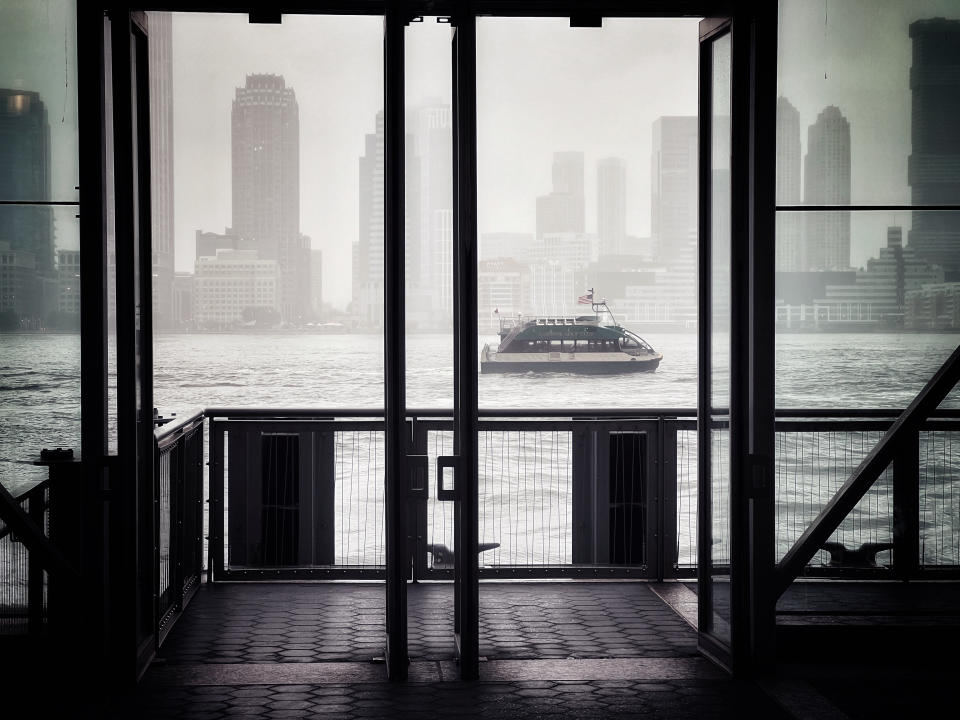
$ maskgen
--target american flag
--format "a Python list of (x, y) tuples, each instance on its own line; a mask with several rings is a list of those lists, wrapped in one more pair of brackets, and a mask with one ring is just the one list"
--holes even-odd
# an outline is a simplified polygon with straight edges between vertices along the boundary
[(593, 289), (590, 289), (587, 293), (578, 297), (578, 304), (592, 304), (593, 298)]

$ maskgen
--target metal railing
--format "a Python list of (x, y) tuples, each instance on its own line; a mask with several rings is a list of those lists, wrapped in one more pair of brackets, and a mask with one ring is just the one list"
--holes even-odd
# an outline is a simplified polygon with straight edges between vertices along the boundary
[(199, 585), (203, 565), (204, 477), (203, 446), (204, 414), (199, 411), (173, 422), (169, 422), (154, 430), (154, 473), (155, 481), (154, 514), (155, 582), (154, 609), (154, 629), (159, 643)]
[[(6, 524), (0, 519), (0, 635), (37, 635), (45, 632), (47, 621), (47, 577), (38, 559)], [(49, 536), (49, 504), (50, 482), (49, 478), (15, 496), (16, 500), (36, 526), (43, 528), (45, 533)]]
[[(479, 424), (479, 531), (481, 575), (488, 577), (691, 577), (696, 570), (697, 482), (696, 422), (690, 409), (599, 411), (573, 415), (559, 411), (483, 411)], [(236, 409), (211, 411), (211, 511), (222, 520), (211, 522), (211, 578), (382, 577), (384, 559), (383, 422), (376, 410), (321, 411)], [(960, 412), (939, 412), (919, 432), (920, 462), (916, 468), (919, 518), (898, 530), (892, 465), (829, 539), (853, 552), (865, 544), (883, 545), (866, 565), (842, 560), (836, 552), (821, 550), (807, 566), (806, 574), (834, 576), (889, 576), (899, 550), (918, 545), (917, 571), (955, 572), (960, 564), (960, 457), (953, 454), (952, 434), (960, 428)], [(891, 423), (897, 411), (790, 410), (779, 412), (776, 424), (776, 555), (780, 559)], [(410, 411), (409, 453), (428, 457), (429, 477), (425, 496), (410, 500), (410, 557), (414, 578), (450, 577), (454, 547), (453, 506), (436, 498), (436, 457), (452, 453), (452, 424), (448, 410)], [(714, 434), (714, 525), (715, 563), (723, 564), (729, 544), (726, 520), (726, 432)], [(294, 477), (296, 484), (264, 504), (264, 478)], [(905, 544), (904, 531), (916, 533), (912, 545)], [(250, 499), (256, 500), (256, 517), (251, 516)]]

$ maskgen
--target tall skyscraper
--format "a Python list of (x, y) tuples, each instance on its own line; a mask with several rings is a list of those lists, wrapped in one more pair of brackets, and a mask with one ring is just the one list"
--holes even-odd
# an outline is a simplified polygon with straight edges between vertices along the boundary
[[(50, 155), (50, 131), (46, 109), (38, 93), (13, 89), (0, 89), (0, 199), (30, 202), (51, 200)], [(38, 272), (51, 272), (54, 267), (53, 234), (49, 208), (32, 206), (7, 206), (0, 215), (0, 241), (9, 242), (12, 250), (33, 254)]]
[(174, 209), (172, 46), (172, 15), (167, 12), (150, 12), (148, 18), (150, 35), (149, 50), (151, 159), (151, 205), (153, 261), (153, 282), (152, 286), (154, 321), (155, 328), (166, 328), (173, 326), (173, 283), (175, 262)]
[[(810, 205), (848, 205), (851, 198), (851, 183), (850, 124), (836, 106), (828, 106), (821, 111), (816, 121), (808, 130), (807, 152), (804, 163), (804, 203)], [(801, 258), (801, 271), (822, 271), (845, 270), (850, 267), (850, 214), (846, 212), (806, 212)]]
[[(913, 42), (913, 62), (910, 73), (910, 84), (912, 95), (912, 151), (909, 159), (908, 174), (912, 203), (917, 205), (956, 204), (960, 193), (960, 69), (960, 21), (935, 18), (916, 21), (910, 25), (909, 32)], [(944, 268), (948, 280), (960, 280), (960, 219), (948, 212), (914, 211), (908, 243), (919, 256)]]
[(286, 87), (282, 75), (247, 75), (245, 87), (236, 89), (232, 112), (232, 228), (239, 250), (256, 250), (260, 259), (277, 261), (280, 275), (279, 310), (284, 322), (298, 322), (308, 317), (310, 305), (310, 273), (309, 240), (299, 233), (299, 111), (293, 88)]
[[(776, 154), (777, 163), (775, 196), (777, 205), (799, 205), (801, 201), (801, 163), (800, 118), (798, 110), (784, 97), (779, 97), (777, 101)], [(802, 223), (798, 213), (781, 213), (776, 215), (776, 271), (801, 271), (801, 247)]]
[(536, 234), (538, 239), (549, 233), (583, 233), (585, 224), (584, 171), (584, 156), (582, 152), (555, 152), (553, 157), (552, 174), (552, 190), (550, 194), (536, 198)]
[(601, 253), (605, 255), (627, 253), (626, 242), (626, 175), (624, 162), (621, 158), (612, 157), (601, 159), (598, 163), (597, 173), (598, 185), (597, 226)]
[[(352, 289), (353, 311), (364, 325), (378, 327), (383, 325), (384, 304), (384, 116), (381, 110), (376, 116), (374, 133), (365, 135), (365, 154), (359, 158), (359, 235), (352, 252), (353, 262)], [(420, 181), (419, 160), (416, 156), (413, 137), (405, 137), (405, 269), (407, 278), (411, 277), (413, 264), (419, 265), (419, 252), (411, 252), (412, 240), (420, 238)]]
[(663, 116), (654, 121), (651, 163), (651, 230), (653, 255), (662, 262), (670, 263), (675, 259), (680, 248), (685, 246), (698, 235), (698, 155), (698, 117), (676, 116)]
[[(11, 324), (24, 321), (41, 328), (44, 317), (56, 308), (56, 296), (49, 297), (45, 287), (54, 282), (54, 236), (50, 207), (34, 205), (9, 205), (0, 207), (0, 248), (5, 266), (0, 274), (0, 312), (9, 313)], [(0, 89), (0, 199), (29, 202), (42, 202), (51, 200), (50, 153), (50, 131), (46, 109), (38, 93), (14, 89)]]
[(418, 159), (419, 187), (412, 186), (408, 179), (408, 194), (407, 209), (411, 209), (414, 197), (409, 193), (416, 192), (419, 199), (419, 236), (410, 236), (408, 283), (410, 292), (420, 289), (423, 296), (429, 297), (433, 312), (432, 325), (444, 327), (452, 321), (452, 115), (451, 105), (433, 104), (414, 110), (409, 125), (413, 132), (413, 143), (408, 143), (408, 155), (412, 148)]

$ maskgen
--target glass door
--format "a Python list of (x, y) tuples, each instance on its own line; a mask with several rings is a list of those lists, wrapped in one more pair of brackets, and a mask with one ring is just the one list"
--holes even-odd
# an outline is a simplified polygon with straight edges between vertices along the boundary
[(699, 313), (698, 472), (698, 547), (699, 641), (701, 649), (727, 667), (731, 665), (731, 469), (731, 408), (731, 220), (731, 156), (731, 83), (732, 73), (731, 22), (727, 19), (705, 19), (700, 26), (700, 209)]

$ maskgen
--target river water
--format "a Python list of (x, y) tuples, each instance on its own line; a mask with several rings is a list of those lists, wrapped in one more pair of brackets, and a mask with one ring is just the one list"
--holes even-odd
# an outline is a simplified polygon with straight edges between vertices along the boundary
[[(155, 404), (164, 415), (206, 407), (253, 407), (374, 408), (383, 406), (383, 338), (374, 334), (168, 334), (155, 337)], [(959, 336), (932, 334), (778, 334), (777, 339), (776, 403), (783, 408), (903, 408), (957, 345)], [(14, 490), (43, 477), (43, 469), (30, 465), (42, 447), (79, 447), (79, 335), (12, 334), (0, 336), (0, 482)], [(696, 336), (692, 334), (648, 334), (644, 336), (665, 358), (656, 373), (615, 376), (580, 376), (568, 374), (479, 375), (479, 395), (481, 408), (580, 409), (627, 408), (696, 408)], [(828, 467), (814, 479), (809, 470), (795, 470), (812, 450), (809, 440), (778, 435), (778, 490), (784, 495), (777, 510), (800, 529), (822, 500), (817, 496), (832, 489), (868, 450), (873, 438), (861, 434), (858, 447), (815, 448)], [(450, 335), (411, 334), (407, 338), (407, 403), (410, 408), (452, 408), (452, 345)], [(569, 481), (559, 467), (568, 463), (564, 450), (551, 447), (531, 450), (534, 458), (553, 457), (558, 468), (548, 469), (541, 493), (555, 494), (558, 507), (568, 502), (565, 489), (551, 485)], [(954, 512), (954, 461), (951, 454), (940, 472), (951, 474), (951, 482), (929, 495), (934, 518)], [(879, 512), (889, 500), (889, 486), (874, 498)], [(527, 454), (525, 449), (494, 448), (494, 455)], [(513, 519), (511, 535), (524, 536), (521, 519)], [(364, 541), (347, 533), (345, 542), (362, 548)], [(955, 392), (944, 404), (960, 408), (960, 397)], [(369, 562), (378, 559), (345, 553), (351, 561)], [(549, 534), (560, 546), (567, 528)], [(695, 478), (695, 458), (688, 457), (686, 471)], [(689, 506), (694, 501), (689, 487), (681, 501)], [(546, 521), (563, 527), (567, 521), (560, 516)], [(363, 449), (338, 447), (345, 456)], [(950, 532), (956, 535), (959, 523), (951, 520)], [(960, 539), (948, 541), (952, 554)], [(933, 449), (943, 456), (942, 441)], [(495, 336), (480, 341), (494, 343)]]

